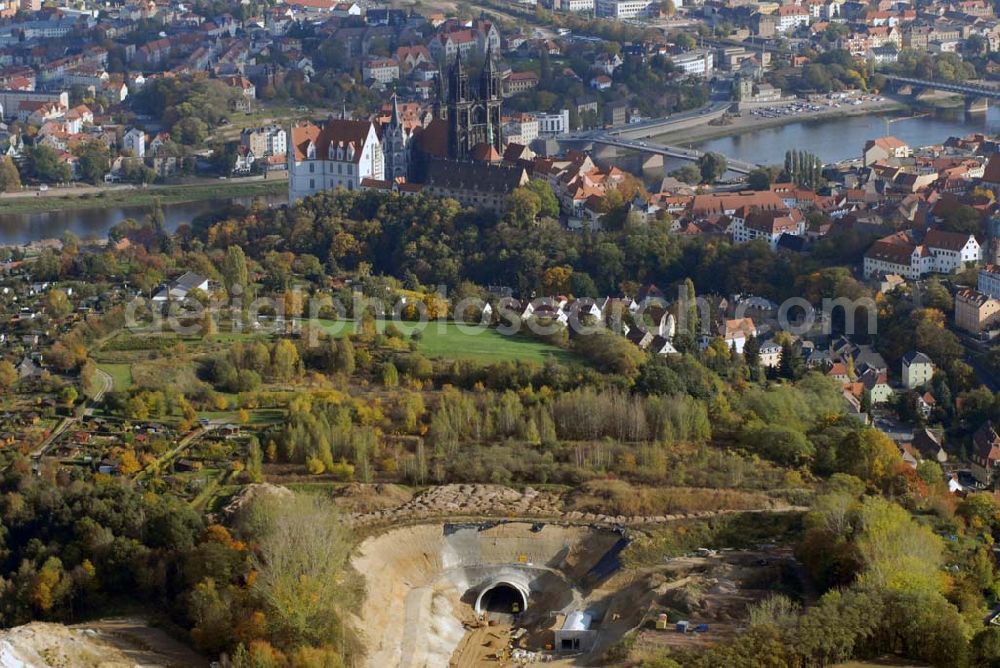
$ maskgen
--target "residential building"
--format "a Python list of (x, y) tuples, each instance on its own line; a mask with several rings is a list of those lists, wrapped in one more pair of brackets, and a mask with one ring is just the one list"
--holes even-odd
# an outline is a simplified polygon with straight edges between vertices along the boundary
[(916, 431), (913, 438), (912, 443), (913, 447), (917, 450), (924, 459), (938, 462), (940, 464), (945, 464), (948, 460), (948, 455), (941, 443), (940, 438), (930, 429), (925, 427)]
[(867, 167), (877, 162), (881, 161), (896, 160), (912, 156), (912, 151), (906, 143), (896, 137), (890, 136), (884, 136), (866, 142), (863, 152), (863, 165)]
[[(69, 93), (65, 91), (54, 93), (49, 93), (30, 90), (0, 90), (0, 112), (6, 118), (17, 118), (21, 112), (23, 104), (27, 103), (37, 105), (42, 103), (57, 106), (65, 109), (69, 109)], [(29, 111), (21, 120), (25, 120), (30, 113)]]
[(810, 16), (809, 11), (800, 5), (791, 4), (778, 7), (774, 14), (776, 20), (775, 25), (775, 30), (780, 33), (795, 31), (798, 27), (808, 25), (810, 21)]
[(980, 246), (973, 235), (948, 232), (930, 229), (924, 237), (924, 243), (917, 244), (908, 232), (899, 232), (876, 241), (864, 255), (863, 274), (867, 278), (889, 274), (897, 274), (914, 281), (929, 273), (954, 273), (971, 263), (978, 262), (980, 255)]
[(344, 18), (354, 16), (362, 16), (362, 10), (360, 5), (354, 2), (342, 2), (333, 6), (331, 13), (335, 16)]
[(273, 125), (257, 128), (247, 128), (241, 132), (241, 144), (249, 148), (256, 157), (275, 156), (284, 156), (287, 152), (287, 133), (281, 126)]
[(979, 292), (993, 298), (1000, 299), (1000, 266), (993, 264), (987, 264), (979, 271), (977, 287)]
[(902, 357), (901, 368), (901, 375), (903, 386), (907, 389), (914, 389), (924, 387), (931, 380), (934, 370), (934, 364), (928, 356), (918, 351), (911, 351)]
[(725, 320), (720, 327), (720, 335), (728, 347), (735, 349), (736, 354), (742, 354), (747, 339), (751, 336), (757, 336), (757, 329), (752, 318), (744, 317), (744, 318)]
[(160, 289), (152, 298), (153, 302), (178, 301), (185, 299), (190, 291), (197, 289), (207, 293), (209, 286), (209, 280), (205, 277), (189, 271)]
[(145, 132), (138, 128), (130, 128), (123, 136), (123, 149), (129, 152), (133, 157), (144, 158), (146, 153), (145, 138)]
[(604, 74), (599, 74), (590, 79), (590, 87), (596, 90), (606, 90), (611, 88), (613, 81), (610, 77)]
[(934, 271), (940, 273), (954, 273), (964, 268), (971, 263), (978, 263), (980, 259), (981, 248), (974, 235), (931, 229), (926, 234), (923, 241), (934, 257)]
[(872, 404), (875, 405), (888, 402), (892, 397), (894, 393), (891, 387), (888, 383), (887, 374), (874, 369), (869, 369), (862, 374), (859, 379), (870, 398)]
[(987, 486), (994, 487), (997, 481), (997, 474), (1000, 469), (1000, 437), (993, 427), (991, 422), (987, 421), (974, 433), (970, 460), (972, 473), (978, 482)]
[(993, 327), (1000, 319), (1000, 299), (969, 289), (963, 289), (956, 292), (955, 299), (955, 323), (958, 328), (971, 333), (978, 334)]
[(696, 49), (677, 55), (671, 56), (671, 60), (675, 66), (684, 71), (687, 75), (705, 78), (711, 78), (714, 68), (714, 52), (710, 49)]
[(553, 9), (566, 12), (593, 12), (595, 8), (595, 0), (553, 0)]
[(780, 365), (782, 346), (772, 339), (770, 339), (761, 343), (759, 349), (759, 356), (760, 364), (767, 368), (776, 368)]
[(529, 71), (524, 72), (511, 72), (508, 76), (503, 79), (504, 87), (504, 96), (509, 97), (524, 92), (528, 91), (538, 86), (540, 80), (537, 73)]
[(423, 45), (417, 45), (415, 46), (402, 46), (397, 49), (395, 54), (395, 58), (402, 71), (409, 71), (420, 65), (433, 62), (433, 58), (428, 48)]
[(646, 0), (594, 0), (595, 15), (600, 18), (624, 19), (645, 18), (659, 16), (659, 3)]
[(799, 209), (771, 210), (749, 210), (742, 207), (732, 214), (731, 234), (735, 243), (745, 243), (759, 239), (766, 240), (772, 251), (776, 249), (779, 239), (785, 234), (796, 236), (802, 236), (805, 231), (805, 220)]
[(789, 208), (777, 193), (769, 191), (742, 191), (740, 192), (726, 192), (696, 195), (691, 201), (690, 210), (691, 215), (698, 217), (710, 216), (714, 214), (732, 216), (741, 208), (747, 211), (764, 211), (785, 210)]
[(400, 73), (399, 63), (394, 58), (379, 58), (366, 61), (363, 66), (362, 71), (364, 81), (372, 81), (383, 84), (387, 84), (399, 79)]
[(294, 202), (306, 196), (340, 187), (350, 190), (356, 189), (363, 178), (384, 179), (384, 157), (375, 124), (370, 121), (331, 119), (322, 127), (309, 123), (293, 126), (290, 133), (292, 146), (289, 164), (289, 201)]
[(505, 124), (504, 129), (504, 135), (506, 140), (511, 143), (527, 146), (539, 136), (539, 123), (535, 116), (527, 113), (522, 113), (508, 119)]

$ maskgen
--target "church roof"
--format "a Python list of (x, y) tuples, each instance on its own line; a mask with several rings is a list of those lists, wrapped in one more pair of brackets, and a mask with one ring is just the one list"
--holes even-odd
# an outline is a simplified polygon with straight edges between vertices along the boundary
[(427, 184), (451, 190), (477, 190), (492, 193), (507, 193), (529, 181), (524, 168), (504, 165), (494, 165), (478, 162), (464, 162), (433, 159), (428, 162), (426, 178)]
[(502, 157), (493, 145), (484, 142), (478, 144), (472, 148), (471, 157), (474, 161), (493, 163), (500, 162)]
[(443, 158), (448, 157), (448, 124), (446, 120), (440, 119), (433, 119), (423, 130), (417, 129), (416, 141), (419, 148), (422, 152), (428, 155)]

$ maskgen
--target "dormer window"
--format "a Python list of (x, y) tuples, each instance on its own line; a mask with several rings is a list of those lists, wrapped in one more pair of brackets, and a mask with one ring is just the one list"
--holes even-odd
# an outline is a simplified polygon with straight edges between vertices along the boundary
[(355, 149), (353, 141), (352, 143), (348, 144), (346, 151), (346, 156), (347, 160), (353, 160), (355, 155)]
[(316, 148), (314, 143), (310, 140), (307, 146), (306, 153), (308, 159), (316, 159)]

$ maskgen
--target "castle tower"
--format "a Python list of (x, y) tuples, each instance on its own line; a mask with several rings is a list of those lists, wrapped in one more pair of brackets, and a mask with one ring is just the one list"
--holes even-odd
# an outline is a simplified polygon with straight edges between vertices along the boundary
[(398, 100), (395, 92), (392, 97), (392, 108), (390, 122), (386, 127), (382, 146), (384, 155), (385, 173), (385, 178), (390, 181), (400, 177), (409, 179), (409, 164), (410, 136), (399, 111)]

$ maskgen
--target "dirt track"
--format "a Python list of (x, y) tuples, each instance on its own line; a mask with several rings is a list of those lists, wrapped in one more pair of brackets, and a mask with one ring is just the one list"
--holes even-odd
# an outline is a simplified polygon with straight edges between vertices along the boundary
[(612, 515), (567, 509), (566, 499), (560, 493), (527, 487), (523, 492), (499, 485), (477, 484), (435, 486), (398, 506), (367, 512), (346, 513), (345, 519), (356, 526), (393, 526), (422, 521), (449, 518), (496, 518), (529, 520), (533, 518), (589, 525), (616, 526), (638, 526), (660, 524), (688, 518), (702, 518), (731, 513), (760, 511), (777, 512), (805, 510), (772, 501), (759, 508), (703, 511), (658, 515), (638, 516)]

